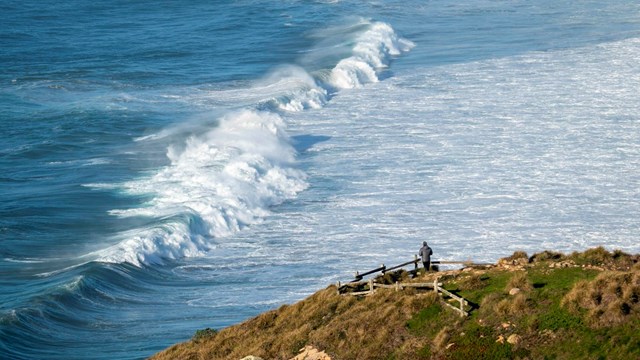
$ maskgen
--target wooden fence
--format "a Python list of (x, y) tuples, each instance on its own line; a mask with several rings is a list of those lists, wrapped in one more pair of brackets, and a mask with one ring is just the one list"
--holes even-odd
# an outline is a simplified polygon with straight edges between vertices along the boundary
[[(384, 284), (376, 283), (373, 278), (366, 281), (362, 281), (363, 277), (369, 275), (379, 272), (383, 274), (387, 272), (405, 267), (405, 266), (414, 265), (414, 271), (418, 271), (418, 262), (421, 260), (416, 257), (413, 260), (388, 268), (383, 264), (379, 267), (363, 273), (356, 272), (354, 280), (345, 284), (337, 283), (338, 294), (357, 296), (367, 296), (373, 294), (378, 289), (393, 289), (396, 291), (400, 291), (406, 288), (414, 288), (431, 289), (443, 298), (443, 303), (450, 308), (456, 311), (462, 316), (468, 316), (468, 312), (465, 310), (465, 306), (469, 306), (468, 301), (462, 297), (452, 293), (442, 287), (442, 283), (438, 282), (438, 277), (432, 282), (424, 282), (420, 283), (414, 282), (396, 282), (393, 284)], [(461, 264), (466, 266), (491, 265), (485, 264), (474, 263), (470, 261), (433, 261), (432, 264)], [(348, 292), (347, 289), (359, 289), (364, 287), (366, 290)], [(457, 303), (457, 306), (450, 304), (449, 301)], [(448, 300), (444, 299), (446, 296)]]
[[(342, 285), (339, 281), (337, 284), (338, 292), (339, 294), (355, 296), (368, 296), (374, 293), (378, 289), (392, 289), (396, 291), (400, 291), (408, 288), (421, 289), (429, 289), (434, 291), (445, 300), (443, 303), (450, 308), (456, 311), (462, 316), (468, 316), (468, 312), (464, 308), (469, 305), (468, 301), (462, 297), (452, 293), (442, 287), (442, 283), (438, 282), (438, 278), (432, 282), (415, 283), (411, 282), (396, 282), (393, 284), (381, 284), (374, 282), (374, 279), (370, 279), (365, 282), (352, 282)], [(347, 292), (346, 289), (354, 287), (362, 287), (362, 285), (366, 285), (367, 289), (362, 291), (357, 291)], [(452, 301), (457, 302), (458, 306), (451, 305), (444, 297), (448, 297)]]
[[(404, 263), (388, 268), (383, 264), (379, 267), (365, 272), (363, 273), (355, 272), (355, 281), (361, 281), (365, 276), (379, 272), (383, 274), (387, 272), (405, 267), (409, 265), (414, 265), (413, 271), (417, 271), (420, 260), (416, 254), (413, 260)], [(470, 261), (432, 261), (431, 264), (434, 265), (453, 265), (476, 266), (482, 266), (493, 265), (486, 263), (477, 263)]]

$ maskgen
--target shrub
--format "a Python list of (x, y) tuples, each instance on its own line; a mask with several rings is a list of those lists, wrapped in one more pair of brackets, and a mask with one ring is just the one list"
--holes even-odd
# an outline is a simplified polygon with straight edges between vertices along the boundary
[(608, 268), (608, 269), (626, 271), (633, 269), (639, 269), (638, 265), (640, 262), (640, 255), (631, 255), (619, 250), (615, 250), (611, 253), (602, 247), (596, 247), (598, 248), (589, 249), (581, 253), (576, 252), (572, 253), (571, 257), (577, 264), (582, 265), (602, 266)]
[(519, 261), (517, 260), (526, 259), (528, 260), (528, 256), (526, 252), (522, 251), (515, 251), (511, 256), (500, 259), (507, 262)]
[(212, 338), (218, 333), (217, 330), (209, 328), (204, 328), (206, 329), (197, 330), (193, 336), (191, 340), (197, 343), (201, 341), (206, 340)]
[(640, 272), (631, 272), (617, 273), (607, 272), (601, 274), (592, 281), (580, 281), (574, 287), (562, 300), (561, 304), (574, 313), (586, 313), (588, 323), (596, 327), (605, 327), (622, 324), (632, 317), (640, 321)]
[(523, 293), (519, 293), (512, 297), (507, 298), (500, 300), (496, 306), (496, 312), (503, 316), (512, 316), (521, 317), (527, 314), (529, 308), (527, 302), (527, 297)]
[(545, 251), (533, 255), (529, 260), (531, 262), (539, 262), (552, 260), (553, 261), (559, 261), (564, 259), (566, 257), (562, 253), (545, 250)]
[(605, 249), (601, 245), (600, 247), (589, 249), (581, 253), (574, 252), (571, 256), (577, 264), (583, 265), (603, 265), (610, 262), (612, 258), (612, 254)]
[(380, 275), (375, 278), (375, 282), (382, 284), (393, 284), (396, 282), (402, 282), (406, 281), (410, 279), (410, 273), (404, 270), (399, 270), (397, 271), (387, 272), (386, 274)]
[(527, 276), (527, 273), (523, 271), (519, 271), (514, 273), (512, 277), (509, 280), (505, 289), (507, 292), (514, 288), (518, 288), (523, 291), (527, 292), (533, 289), (533, 287)]
[(500, 321), (495, 319), (497, 311), (498, 305), (503, 298), (504, 300), (504, 296), (496, 293), (492, 293), (483, 297), (478, 310), (480, 317), (486, 320)]

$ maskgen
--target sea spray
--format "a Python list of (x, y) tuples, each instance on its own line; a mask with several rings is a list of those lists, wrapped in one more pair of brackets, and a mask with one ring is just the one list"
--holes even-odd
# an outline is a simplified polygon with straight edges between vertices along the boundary
[(369, 29), (360, 35), (358, 37), (351, 56), (340, 61), (332, 70), (329, 80), (329, 84), (339, 89), (352, 88), (358, 87), (368, 83), (379, 81), (377, 73), (388, 66), (392, 56), (396, 56), (404, 52), (408, 51), (415, 46), (411, 41), (398, 37), (391, 26), (385, 23), (377, 22), (371, 24)]
[(274, 113), (249, 110), (242, 110), (221, 118), (219, 126), (202, 135), (193, 135), (187, 139), (183, 150), (170, 145), (167, 152), (170, 164), (151, 176), (126, 183), (124, 187), (130, 194), (153, 194), (153, 198), (143, 207), (125, 210), (113, 210), (112, 214), (119, 216), (148, 216), (160, 219), (163, 224), (136, 232), (122, 234), (131, 237), (104, 251), (100, 260), (118, 262), (125, 261), (135, 264), (159, 261), (164, 258), (175, 258), (198, 255), (211, 248), (211, 239), (227, 236), (247, 225), (255, 223), (268, 214), (268, 208), (294, 196), (306, 187), (305, 174), (294, 167), (295, 152), (285, 131), (282, 117)]
[[(340, 60), (330, 69), (310, 73), (298, 65), (281, 65), (245, 91), (242, 103), (254, 103), (243, 109), (230, 111), (221, 117), (211, 129), (188, 135), (185, 140), (169, 145), (166, 155), (170, 163), (154, 173), (121, 185), (125, 192), (132, 195), (149, 196), (149, 200), (142, 207), (109, 211), (113, 215), (124, 217), (146, 217), (157, 220), (145, 228), (132, 229), (118, 234), (115, 245), (98, 252), (99, 260), (107, 262), (128, 262), (136, 265), (161, 262), (165, 259), (175, 259), (202, 255), (214, 247), (216, 240), (230, 235), (249, 225), (257, 223), (269, 215), (269, 208), (293, 198), (307, 187), (306, 175), (296, 167), (296, 153), (286, 129), (283, 114), (323, 107), (337, 90), (358, 87), (378, 80), (378, 72), (387, 67), (392, 58), (414, 47), (413, 43), (397, 36), (389, 24), (359, 19), (354, 33), (348, 33), (353, 43), (346, 57)], [(136, 141), (170, 139), (171, 131), (162, 131), (162, 136), (149, 135)], [(237, 101), (237, 90), (233, 90), (234, 94), (226, 94)]]

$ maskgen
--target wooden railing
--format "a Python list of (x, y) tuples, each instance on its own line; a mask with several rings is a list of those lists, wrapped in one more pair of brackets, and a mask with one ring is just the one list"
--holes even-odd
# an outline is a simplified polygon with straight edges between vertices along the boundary
[[(345, 284), (337, 283), (338, 294), (357, 296), (367, 296), (373, 294), (377, 288), (388, 289), (393, 289), (396, 291), (400, 291), (406, 288), (417, 288), (431, 289), (437, 293), (442, 297), (447, 297), (451, 300), (458, 303), (458, 306), (451, 305), (447, 300), (442, 302), (447, 306), (456, 311), (462, 316), (468, 316), (468, 312), (464, 308), (469, 305), (467, 300), (462, 297), (452, 293), (442, 287), (442, 283), (438, 282), (439, 278), (437, 278), (432, 282), (396, 282), (393, 284), (384, 284), (376, 283), (372, 277), (365, 282), (361, 280), (365, 276), (380, 272), (383, 274), (390, 271), (402, 268), (409, 265), (414, 265), (414, 271), (417, 272), (420, 259), (416, 256), (413, 260), (388, 268), (383, 263), (380, 267), (361, 273), (355, 272), (355, 280), (349, 282)], [(467, 266), (478, 266), (491, 265), (484, 263), (475, 263), (471, 261), (432, 261), (431, 264), (461, 264)], [(354, 291), (346, 291), (349, 289), (359, 289), (364, 288), (366, 290)]]
[[(339, 281), (337, 284), (338, 292), (339, 294), (355, 296), (368, 296), (373, 294), (378, 288), (387, 289), (392, 289), (396, 291), (400, 291), (408, 288), (421, 289), (431, 289), (436, 292), (440, 296), (444, 298), (445, 296), (457, 302), (460, 306), (455, 306), (446, 301), (442, 302), (450, 308), (456, 311), (462, 316), (468, 316), (468, 312), (465, 310), (465, 306), (469, 306), (468, 301), (462, 297), (452, 293), (442, 287), (442, 283), (438, 282), (438, 277), (432, 282), (425, 282), (421, 283), (413, 282), (396, 282), (393, 284), (381, 284), (374, 282), (374, 279), (370, 279), (365, 282), (352, 282), (342, 285)], [(362, 291), (357, 291), (347, 292), (346, 288), (359, 287), (366, 284), (367, 289)]]
[[(410, 265), (414, 264), (414, 271), (417, 271), (420, 260), (416, 255), (413, 260), (404, 263), (388, 268), (383, 264), (379, 267), (365, 272), (363, 273), (355, 272), (355, 281), (361, 281), (365, 276), (379, 272), (383, 274), (386, 272), (398, 269)], [(453, 265), (476, 266), (481, 266), (492, 265), (487, 263), (476, 263), (472, 261), (431, 261), (431, 265)]]
[(445, 301), (442, 302), (447, 306), (460, 313), (461, 316), (468, 316), (468, 312), (465, 310), (465, 306), (469, 305), (468, 301), (462, 297), (454, 294), (439, 286), (437, 288), (439, 295), (443, 296), (447, 296), (455, 301), (459, 302), (459, 307), (454, 306)]

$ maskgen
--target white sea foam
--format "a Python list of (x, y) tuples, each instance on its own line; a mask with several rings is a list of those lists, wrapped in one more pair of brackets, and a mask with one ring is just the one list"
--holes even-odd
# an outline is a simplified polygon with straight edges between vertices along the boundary
[(138, 229), (122, 234), (122, 241), (102, 253), (101, 260), (117, 262), (124, 261), (136, 264), (159, 261), (164, 258), (177, 258), (185, 256), (196, 256), (211, 248), (211, 239), (226, 236), (240, 230), (243, 226), (255, 223), (269, 213), (269, 207), (281, 203), (306, 188), (305, 174), (295, 168), (295, 152), (289, 141), (282, 118), (275, 113), (243, 110), (229, 114), (220, 120), (220, 125), (206, 133), (189, 137), (182, 146), (170, 146), (166, 152), (171, 164), (151, 176), (126, 183), (125, 188), (130, 194), (153, 194), (153, 198), (145, 207), (123, 210), (112, 210), (112, 214), (123, 217), (134, 216), (147, 216), (161, 219), (162, 224), (145, 229)]
[(55, 165), (53, 166), (62, 165), (67, 165), (88, 166), (92, 166), (108, 164), (112, 162), (110, 159), (102, 158), (94, 158), (90, 159), (84, 159), (65, 161), (53, 161), (46, 163), (49, 165)]
[(388, 67), (391, 57), (399, 55), (403, 52), (408, 51), (415, 46), (412, 42), (398, 37), (390, 25), (381, 22), (377, 22), (370, 25), (369, 29), (357, 37), (355, 46), (353, 49), (353, 55), (340, 61), (333, 69), (330, 74), (329, 83), (333, 86), (341, 89), (358, 87), (368, 83), (378, 82), (377, 72), (382, 69)]
[[(336, 252), (347, 254), (355, 260), (362, 255), (370, 267), (372, 259), (403, 261), (425, 239), (432, 243), (437, 259), (456, 260), (494, 261), (517, 250), (533, 253), (548, 249), (566, 252), (600, 246), (632, 252), (638, 252), (640, 173), (640, 97), (637, 91), (640, 74), (633, 61), (640, 56), (639, 38), (577, 48), (524, 54), (496, 59), (415, 69), (409, 74), (398, 73), (393, 79), (334, 97), (331, 107), (302, 114), (290, 122), (291, 132), (302, 131), (315, 134), (340, 134), (320, 146), (308, 171), (310, 178), (332, 179), (313, 187), (314, 199), (323, 199), (324, 205), (308, 209), (302, 217), (277, 225), (288, 229), (289, 241), (297, 243), (313, 234), (315, 243), (322, 244), (321, 256), (327, 257)], [(345, 269), (359, 269), (350, 262)], [(340, 222), (333, 221), (336, 213), (340, 213)], [(295, 239), (297, 228), (304, 235)]]
[[(379, 81), (378, 73), (388, 67), (392, 58), (410, 50), (415, 44), (398, 36), (389, 24), (361, 19), (354, 24), (326, 29), (319, 33), (318, 37), (322, 36), (322, 43), (302, 62), (313, 62), (309, 59), (328, 57), (343, 52), (347, 55), (325, 74), (321, 72), (314, 77), (301, 67), (290, 65), (283, 66), (276, 69), (263, 79), (253, 84), (249, 91), (236, 89), (209, 91), (199, 96), (198, 103), (229, 104), (272, 104), (274, 109), (288, 111), (301, 111), (307, 109), (316, 109), (324, 106), (329, 99), (330, 93), (337, 89), (355, 88)], [(353, 45), (350, 49), (344, 50), (345, 36), (354, 36)]]
[(86, 184), (85, 184), (80, 185), (87, 188), (96, 189), (116, 189), (120, 187), (116, 184), (108, 183), (88, 183)]
[[(307, 187), (306, 175), (296, 167), (296, 152), (286, 131), (286, 125), (280, 112), (295, 112), (324, 106), (330, 98), (329, 89), (355, 87), (378, 80), (376, 72), (387, 66), (392, 57), (410, 49), (413, 44), (399, 38), (388, 24), (364, 21), (349, 56), (332, 68), (329, 84), (300, 67), (291, 65), (279, 67), (244, 91), (235, 90), (213, 91), (207, 95), (218, 104), (225, 103), (229, 107), (241, 104), (246, 109), (231, 111), (217, 119), (213, 128), (193, 127), (186, 126), (186, 130), (194, 132), (183, 140), (175, 140), (166, 150), (170, 164), (145, 177), (123, 184), (124, 190), (130, 194), (151, 196), (151, 200), (140, 208), (111, 210), (112, 215), (123, 217), (148, 217), (155, 219), (148, 228), (135, 229), (119, 234), (116, 244), (97, 253), (99, 260), (107, 262), (154, 263), (169, 259), (202, 255), (216, 245), (215, 241), (235, 233), (246, 226), (260, 222), (269, 212), (270, 207), (292, 198)], [(135, 139), (137, 141), (173, 139), (184, 133), (184, 129), (165, 129), (160, 132)], [(194, 100), (202, 105), (203, 97), (200, 92)], [(92, 184), (99, 188), (103, 184)]]

